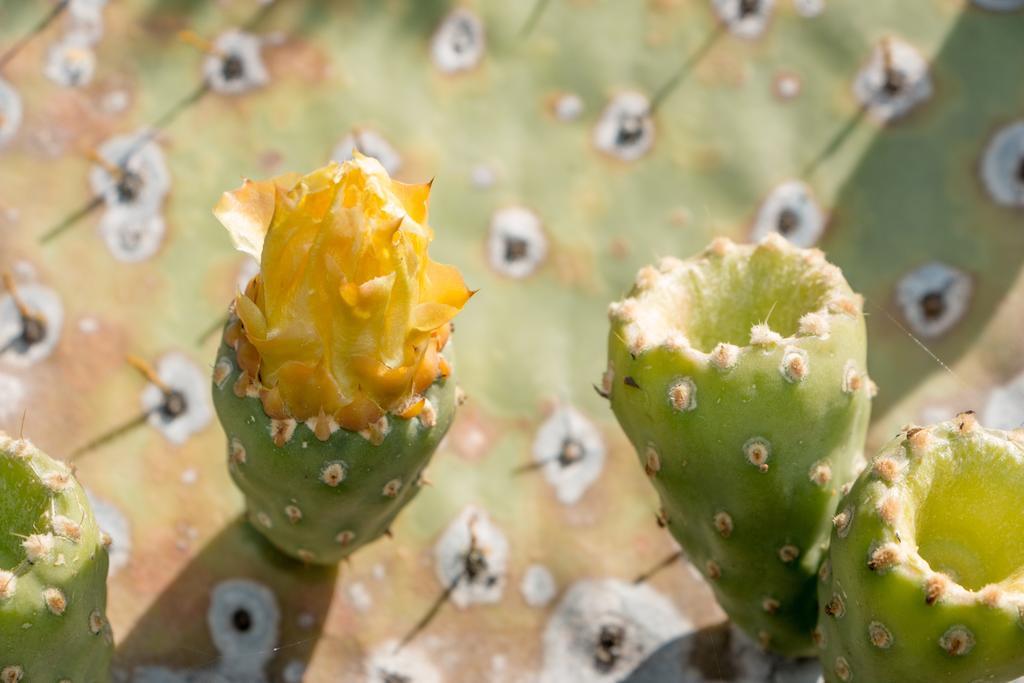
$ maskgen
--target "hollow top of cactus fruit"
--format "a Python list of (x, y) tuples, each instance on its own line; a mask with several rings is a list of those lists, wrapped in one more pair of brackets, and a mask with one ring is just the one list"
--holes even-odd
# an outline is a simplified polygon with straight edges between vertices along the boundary
[(998, 606), (1005, 602), (1024, 606), (1024, 515), (1020, 503), (1020, 492), (1024, 485), (1024, 431), (1008, 432), (981, 427), (972, 412), (928, 428), (911, 428), (884, 449), (872, 464), (872, 475), (885, 490), (880, 493), (880, 505), (892, 511), (889, 517), (900, 552), (894, 564), (901, 571), (927, 579), (945, 602), (984, 600)]
[(703, 253), (685, 261), (672, 258), (662, 259), (657, 266), (646, 266), (638, 272), (634, 288), (626, 299), (613, 304), (609, 310), (614, 332), (635, 355), (662, 345), (720, 364), (727, 363), (743, 347), (770, 347), (792, 342), (801, 337), (828, 338), (836, 316), (862, 318), (862, 299), (852, 291), (839, 269), (827, 262), (819, 250), (798, 248), (773, 232), (755, 245), (738, 245), (725, 238), (717, 238)]
[(234, 303), (242, 331), (234, 336), (239, 365), (273, 397), (263, 403), (274, 416), (304, 420), (326, 414), (347, 429), (361, 430), (388, 411), (404, 415), (415, 408), (419, 394), (450, 370), (441, 353), (450, 333), (450, 322), (472, 295), (457, 269), (431, 260), (427, 251), (434, 234), (426, 222), (430, 184), (408, 185), (392, 180), (378, 161), (357, 153), (351, 161), (330, 164), (303, 177), (293, 174), (259, 182), (247, 181), (237, 191), (226, 193), (213, 212), (229, 231), (238, 248), (260, 260), (260, 271)]

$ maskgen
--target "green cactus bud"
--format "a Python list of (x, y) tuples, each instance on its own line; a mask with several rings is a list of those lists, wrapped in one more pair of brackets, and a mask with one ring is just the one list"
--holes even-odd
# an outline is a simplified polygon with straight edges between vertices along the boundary
[(105, 535), (98, 528), (85, 493), (67, 466), (50, 458), (24, 439), (12, 439), (0, 432), (0, 645), (0, 681), (6, 683), (45, 681), (73, 681), (77, 683), (109, 683), (113, 640), (106, 616), (106, 583), (108, 564)]
[(635, 448), (663, 503), (662, 519), (713, 588), (722, 607), (739, 626), (765, 646), (791, 656), (813, 652), (811, 634), (816, 621), (814, 579), (841, 487), (852, 479), (863, 447), (873, 386), (866, 373), (866, 340), (860, 297), (854, 294), (838, 269), (815, 250), (802, 250), (773, 234), (756, 246), (740, 246), (718, 239), (704, 253), (684, 262), (673, 258), (640, 270), (631, 295), (610, 307), (609, 365), (602, 384), (615, 414)]
[(1024, 483), (1024, 434), (979, 427), (973, 413), (962, 413), (953, 420), (925, 428), (909, 427), (882, 449), (841, 502), (834, 523), (828, 561), (821, 567), (819, 587), (820, 617), (818, 633), (826, 682), (922, 680), (953, 683), (1009, 680), (1024, 673), (1024, 520), (1019, 495)]

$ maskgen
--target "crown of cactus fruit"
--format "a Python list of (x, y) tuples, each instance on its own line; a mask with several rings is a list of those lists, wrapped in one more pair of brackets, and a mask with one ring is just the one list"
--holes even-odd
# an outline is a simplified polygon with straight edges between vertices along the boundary
[(602, 384), (617, 418), (634, 446), (664, 505), (661, 518), (714, 589), (717, 599), (735, 623), (768, 648), (790, 655), (810, 655), (816, 616), (815, 578), (841, 487), (855, 476), (865, 437), (873, 386), (866, 373), (866, 340), (861, 298), (852, 292), (838, 268), (826, 262), (821, 251), (796, 248), (776, 235), (753, 247), (718, 239), (703, 253), (687, 261), (669, 258), (640, 270), (630, 296), (610, 307), (609, 365)]
[(427, 252), (433, 233), (426, 223), (429, 185), (406, 185), (392, 180), (376, 160), (360, 155), (342, 164), (333, 163), (303, 177), (291, 175), (260, 182), (246, 181), (240, 189), (226, 193), (214, 211), (241, 250), (260, 260), (260, 272), (235, 300), (214, 369), (214, 404), (228, 438), (229, 469), (246, 498), (250, 520), (277, 548), (305, 562), (334, 563), (386, 532), (396, 514), (421, 487), (421, 473), (450, 424), (456, 403), (447, 346), (453, 318), (471, 295), (457, 269), (431, 261)]
[(826, 681), (926, 681), (945, 682), (1004, 681), (1024, 674), (1024, 521), (1020, 499), (1024, 483), (1024, 432), (1006, 432), (979, 427), (973, 413), (962, 413), (953, 420), (925, 428), (909, 427), (882, 449), (841, 502), (835, 520), (828, 560), (821, 566), (819, 592), (821, 611), (818, 633)]
[(0, 682), (9, 683), (24, 681), (73, 681), (77, 683), (108, 683), (114, 641), (106, 618), (107, 538), (99, 529), (84, 491), (67, 466), (50, 458), (26, 440), (13, 439), (0, 432)]

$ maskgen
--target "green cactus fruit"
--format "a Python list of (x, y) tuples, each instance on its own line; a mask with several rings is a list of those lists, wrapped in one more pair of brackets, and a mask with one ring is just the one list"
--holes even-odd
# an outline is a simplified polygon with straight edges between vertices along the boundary
[(106, 618), (107, 538), (98, 527), (85, 493), (67, 466), (48, 457), (25, 439), (12, 439), (0, 431), (0, 683), (67, 681), (78, 683), (109, 683), (114, 640)]
[(246, 185), (224, 197), (214, 211), (242, 250), (261, 260), (260, 271), (235, 300), (214, 371), (214, 402), (227, 435), (230, 472), (246, 496), (249, 518), (279, 549), (308, 563), (333, 564), (386, 532), (396, 514), (422, 486), (422, 471), (452, 421), (456, 400), (450, 360), (444, 353), (451, 333), (450, 321), (471, 295), (457, 270), (432, 261), (427, 252), (433, 234), (426, 222), (429, 185), (406, 185), (392, 180), (378, 161), (357, 153), (354, 160), (331, 164), (304, 177), (288, 176)]
[(609, 363), (602, 388), (662, 500), (662, 519), (713, 588), (720, 603), (735, 623), (766, 647), (790, 656), (813, 653), (812, 634), (815, 624), (815, 577), (841, 487), (853, 478), (862, 451), (874, 387), (866, 373), (866, 340), (861, 298), (851, 291), (840, 270), (827, 262), (820, 251), (800, 249), (774, 235), (753, 246), (717, 239), (705, 252), (689, 260), (663, 259), (659, 266), (642, 268), (630, 296), (610, 307)]
[(234, 393), (242, 374), (231, 347), (222, 343), (215, 372), (213, 395), (218, 417), (228, 437), (228, 460), (231, 476), (246, 497), (247, 514), (253, 525), (281, 551), (306, 563), (334, 564), (387, 532), (393, 519), (423, 486), (423, 470), (454, 417), (456, 386), (451, 379), (440, 379), (424, 393), (429, 408), (410, 420), (392, 416), (362, 433), (335, 427), (325, 441), (318, 437), (317, 420), (299, 423), (293, 419), (273, 419), (267, 415), (259, 398)]
[(908, 427), (882, 449), (841, 502), (834, 523), (828, 561), (821, 567), (819, 589), (821, 611), (817, 636), (828, 683), (852, 681), (921, 681), (953, 683), (1005, 681), (1024, 674), (1024, 518), (1019, 495), (1024, 486), (1024, 431), (1008, 432), (980, 427), (971, 411), (928, 428)]

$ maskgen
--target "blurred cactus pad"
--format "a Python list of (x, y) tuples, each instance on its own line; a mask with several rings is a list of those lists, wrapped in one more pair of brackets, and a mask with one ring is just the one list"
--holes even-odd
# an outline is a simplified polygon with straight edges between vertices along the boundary
[[(871, 376), (878, 384), (867, 445), (871, 453), (908, 423), (929, 424), (973, 408), (984, 426), (1010, 430), (1024, 423), (1024, 284), (1019, 273), (1024, 256), (1024, 3), (1019, 0), (463, 0), (224, 0), (0, 1), (0, 268), (8, 274), (0, 300), (0, 429), (29, 437), (51, 456), (73, 462), (99, 525), (112, 536), (107, 614), (116, 637), (115, 676), (145, 681), (225, 680), (526, 681), (619, 681), (733, 679), (779, 681), (790, 668), (726, 626), (703, 579), (677, 560), (635, 587), (631, 582), (677, 550), (657, 519), (659, 500), (598, 389), (606, 363), (607, 306), (628, 292), (640, 267), (665, 256), (687, 257), (720, 235), (744, 243), (777, 231), (800, 247), (818, 246), (864, 299)], [(236, 252), (210, 210), (239, 180), (307, 171), (358, 151), (375, 158), (399, 181), (431, 185), (432, 258), (457, 266), (476, 295), (456, 321), (457, 381), (467, 397), (426, 473), (431, 483), (397, 517), (388, 538), (367, 545), (336, 569), (305, 566), (276, 553), (242, 518), (245, 503), (227, 473), (228, 442), (214, 415), (209, 386), (227, 303), (255, 273), (255, 262)], [(434, 619), (404, 647), (396, 647), (447, 592)]]

